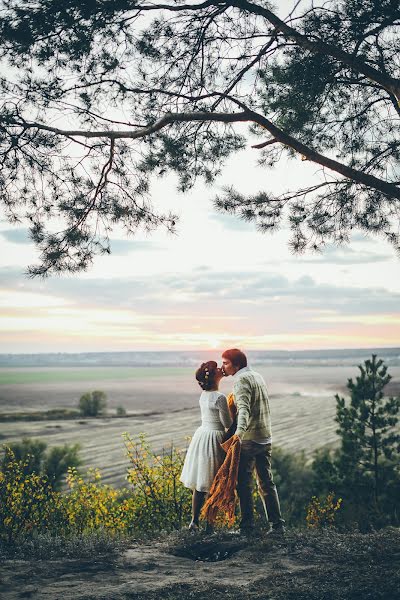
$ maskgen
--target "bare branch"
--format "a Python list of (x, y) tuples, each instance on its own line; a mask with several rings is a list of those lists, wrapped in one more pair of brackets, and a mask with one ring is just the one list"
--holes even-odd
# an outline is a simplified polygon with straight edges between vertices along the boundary
[(278, 141), (277, 139), (272, 139), (262, 143), (250, 146), (252, 147), (250, 148), (257, 149), (261, 149), (279, 142)]

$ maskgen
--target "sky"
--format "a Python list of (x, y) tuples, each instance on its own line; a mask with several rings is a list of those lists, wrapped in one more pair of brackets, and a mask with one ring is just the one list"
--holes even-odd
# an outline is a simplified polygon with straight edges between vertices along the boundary
[[(263, 190), (278, 193), (320, 181), (323, 175), (318, 167), (300, 159), (283, 160), (272, 170), (257, 166), (258, 153), (249, 146), (229, 160), (221, 175), (211, 188), (199, 183), (190, 193), (179, 194), (173, 177), (157, 178), (152, 181), (152, 198), (155, 208), (179, 213), (177, 235), (170, 235), (160, 230), (147, 235), (142, 232), (128, 239), (122, 230), (114, 230), (111, 241), (112, 256), (98, 256), (89, 272), (46, 279), (30, 279), (24, 274), (29, 264), (37, 263), (37, 253), (23, 225), (16, 227), (7, 223), (0, 211), (0, 353), (221, 349), (234, 346), (244, 349), (308, 349), (392, 347), (400, 345), (400, 260), (391, 246), (383, 240), (356, 231), (349, 245), (340, 248), (328, 246), (322, 254), (293, 255), (288, 248), (289, 232), (284, 228), (272, 235), (259, 233), (254, 226), (235, 217), (216, 213), (211, 200), (224, 186), (231, 185), (247, 195)], [(286, 14), (294, 2), (285, 0), (279, 6)]]
[(398, 346), (400, 338), (400, 293), (399, 260), (391, 246), (382, 240), (356, 232), (349, 245), (338, 248), (330, 245), (322, 254), (293, 255), (288, 247), (290, 234), (286, 228), (272, 235), (258, 232), (254, 225), (214, 211), (212, 199), (224, 185), (232, 185), (242, 192), (250, 193), (265, 189), (277, 192), (318, 180), (322, 175), (316, 166), (297, 159), (281, 161), (278, 168), (267, 170), (256, 165), (257, 151), (249, 147), (230, 159), (220, 177), (211, 188), (200, 183), (188, 194), (179, 194), (173, 177), (154, 179), (152, 189), (153, 204), (160, 209), (170, 208), (180, 215), (176, 236), (159, 231), (148, 234), (142, 232), (128, 239), (122, 231), (114, 231), (111, 242), (112, 255), (98, 257), (89, 272), (46, 279), (29, 279), (23, 271), (38, 258), (24, 226), (14, 227), (2, 220), (0, 226), (0, 352), (5, 353), (220, 349), (235, 346), (245, 349), (297, 349), (383, 347)]

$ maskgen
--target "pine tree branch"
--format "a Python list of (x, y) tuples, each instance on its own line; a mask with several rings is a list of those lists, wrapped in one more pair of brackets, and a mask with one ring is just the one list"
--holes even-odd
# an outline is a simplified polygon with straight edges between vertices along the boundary
[(398, 103), (400, 103), (400, 80), (393, 78), (389, 75), (378, 70), (356, 56), (345, 51), (338, 47), (318, 39), (314, 41), (287, 24), (271, 11), (264, 7), (250, 2), (247, 0), (230, 0), (229, 4), (250, 13), (265, 17), (277, 30), (282, 32), (287, 37), (295, 40), (296, 44), (314, 53), (321, 53), (333, 57), (349, 67), (353, 70), (357, 71), (378, 84), (396, 97)]
[(225, 123), (248, 122), (256, 123), (269, 131), (275, 140), (286, 146), (290, 147), (308, 160), (330, 169), (349, 179), (366, 186), (377, 190), (389, 197), (395, 199), (400, 199), (400, 189), (395, 185), (369, 174), (355, 169), (319, 153), (276, 126), (264, 116), (249, 109), (239, 101), (229, 98), (233, 102), (241, 108), (243, 112), (233, 113), (224, 112), (218, 113), (206, 112), (168, 113), (152, 124), (139, 129), (118, 131), (112, 130), (97, 131), (81, 130), (65, 130), (36, 122), (14, 121), (9, 124), (27, 128), (34, 128), (67, 137), (105, 138), (112, 139), (141, 139), (153, 134), (174, 123), (189, 122), (220, 122)]
[[(244, 0), (229, 0), (225, 2), (208, 0), (200, 4), (157, 4), (151, 5), (137, 4), (134, 8), (140, 11), (165, 10), (175, 12), (200, 10), (211, 6), (222, 7), (234, 6), (246, 12), (264, 17), (273, 25), (276, 31), (280, 31), (285, 37), (292, 39), (300, 46), (314, 53), (321, 53), (335, 58), (352, 69), (361, 73), (371, 80), (377, 83), (396, 98), (398, 106), (400, 105), (400, 80), (393, 77), (373, 67), (361, 59), (357, 57), (357, 45), (354, 53), (347, 52), (341, 48), (325, 42), (321, 39), (312, 40), (289, 25), (266, 7)], [(392, 22), (388, 20), (377, 27), (376, 31), (380, 31)], [(372, 34), (375, 30), (371, 30), (368, 35)]]

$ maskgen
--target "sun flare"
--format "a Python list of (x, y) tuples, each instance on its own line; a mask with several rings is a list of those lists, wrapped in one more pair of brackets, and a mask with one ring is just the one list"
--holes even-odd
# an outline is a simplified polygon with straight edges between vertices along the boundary
[(220, 341), (216, 338), (210, 338), (208, 342), (210, 349), (216, 349), (219, 347), (220, 343)]

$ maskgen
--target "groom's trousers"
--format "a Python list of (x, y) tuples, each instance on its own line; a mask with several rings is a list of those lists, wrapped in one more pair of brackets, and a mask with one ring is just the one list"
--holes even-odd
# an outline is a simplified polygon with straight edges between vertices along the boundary
[(271, 444), (259, 444), (253, 441), (243, 441), (242, 443), (238, 475), (237, 491), (239, 496), (241, 513), (241, 529), (249, 529), (253, 527), (254, 523), (253, 488), (253, 477), (254, 467), (256, 471), (258, 487), (260, 496), (262, 500), (267, 520), (271, 523), (274, 528), (281, 526), (284, 522), (281, 513), (279, 499), (271, 468), (271, 454), (272, 448)]

